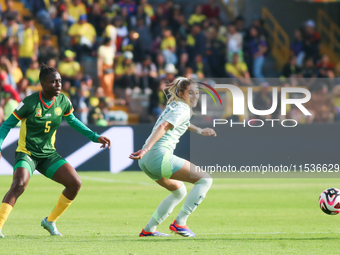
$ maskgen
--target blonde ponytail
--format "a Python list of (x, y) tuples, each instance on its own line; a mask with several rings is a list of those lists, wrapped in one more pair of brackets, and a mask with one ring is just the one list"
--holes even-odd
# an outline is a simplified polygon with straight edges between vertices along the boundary
[(172, 83), (168, 84), (166, 88), (163, 90), (168, 90), (168, 93), (164, 92), (166, 95), (168, 101), (167, 104), (171, 103), (173, 101), (181, 101), (187, 103), (184, 99), (179, 96), (179, 92), (184, 93), (184, 92), (191, 84), (195, 83), (195, 81), (184, 77), (177, 77)]

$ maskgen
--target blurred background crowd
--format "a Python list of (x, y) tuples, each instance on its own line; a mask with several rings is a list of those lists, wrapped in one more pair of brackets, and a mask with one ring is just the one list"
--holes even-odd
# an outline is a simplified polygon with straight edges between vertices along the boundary
[[(6, 119), (24, 97), (41, 89), (39, 82), (39, 65), (43, 63), (57, 68), (63, 78), (63, 93), (69, 97), (74, 106), (76, 116), (86, 124), (106, 125), (154, 121), (161, 113), (166, 103), (166, 97), (162, 90), (178, 76), (197, 79), (213, 84), (213, 78), (229, 78), (232, 83), (239, 86), (254, 86), (254, 107), (260, 110), (269, 109), (272, 103), (271, 86), (302, 86), (311, 90), (312, 98), (305, 106), (314, 114), (307, 118), (301, 115), (297, 109), (291, 108), (287, 117), (295, 118), (301, 123), (340, 121), (340, 64), (332, 62), (327, 54), (321, 54), (320, 48), (321, 36), (317, 30), (315, 21), (311, 19), (296, 27), (294, 39), (290, 44), (289, 60), (279, 71), (266, 68), (266, 62), (272, 50), (269, 32), (263, 19), (256, 15), (247, 20), (241, 15), (232, 18), (225, 14), (221, 5), (224, 1), (206, 0), (203, 4), (192, 5), (188, 8), (185, 3), (168, 0), (151, 4), (146, 0), (27, 0), (18, 1), (1, 0), (0, 17), (0, 89), (1, 93), (0, 112), (0, 124)], [(272, 84), (267, 78), (278, 78), (278, 84)]]

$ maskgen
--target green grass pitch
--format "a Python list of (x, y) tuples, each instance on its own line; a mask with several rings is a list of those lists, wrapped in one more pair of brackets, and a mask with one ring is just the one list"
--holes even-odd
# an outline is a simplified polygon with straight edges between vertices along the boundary
[[(330, 216), (323, 213), (318, 207), (318, 197), (323, 190), (330, 187), (340, 187), (340, 179), (215, 179), (212, 187), (206, 198), (194, 213), (189, 217), (188, 225), (197, 235), (195, 239), (184, 238), (173, 234), (168, 238), (140, 238), (138, 235), (162, 199), (170, 193), (157, 185), (141, 172), (126, 172), (115, 175), (101, 172), (80, 172), (83, 183), (82, 189), (74, 203), (58, 221), (57, 226), (63, 237), (51, 237), (40, 225), (41, 220), (52, 210), (62, 190), (61, 186), (42, 176), (33, 176), (25, 192), (19, 199), (3, 229), (6, 239), (0, 239), (0, 254), (337, 254), (340, 238), (340, 216)], [(181, 208), (182, 202), (166, 220), (158, 227), (159, 231), (170, 233), (168, 228)], [(4, 195), (11, 183), (12, 176), (0, 176), (0, 196)], [(188, 192), (193, 185), (188, 184)]]

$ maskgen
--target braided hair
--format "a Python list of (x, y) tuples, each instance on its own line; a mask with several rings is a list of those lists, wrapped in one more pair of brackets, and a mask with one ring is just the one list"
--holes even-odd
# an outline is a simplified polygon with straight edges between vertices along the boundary
[(49, 75), (52, 73), (58, 72), (55, 68), (47, 66), (47, 65), (43, 63), (43, 64), (40, 65), (40, 72), (39, 77), (40, 83)]

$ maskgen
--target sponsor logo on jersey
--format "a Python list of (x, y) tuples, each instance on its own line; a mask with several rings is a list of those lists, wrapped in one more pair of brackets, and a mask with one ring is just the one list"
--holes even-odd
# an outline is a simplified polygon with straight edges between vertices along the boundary
[(42, 109), (41, 108), (37, 108), (36, 110), (36, 114), (35, 117), (42, 117)]
[(62, 109), (59, 107), (58, 106), (55, 110), (55, 114), (58, 116), (60, 116), (62, 113)]
[(48, 114), (44, 115), (47, 117), (51, 117), (51, 114), (50, 113)]

